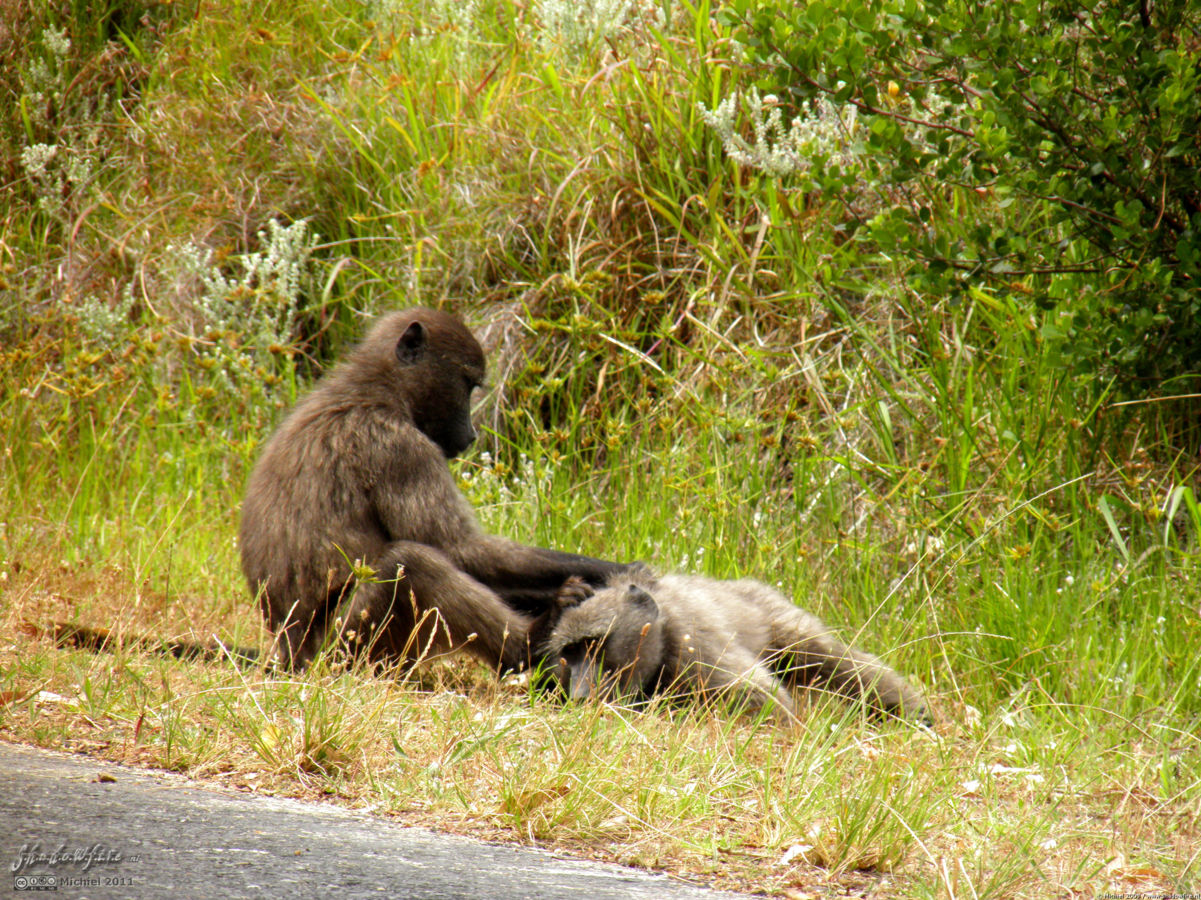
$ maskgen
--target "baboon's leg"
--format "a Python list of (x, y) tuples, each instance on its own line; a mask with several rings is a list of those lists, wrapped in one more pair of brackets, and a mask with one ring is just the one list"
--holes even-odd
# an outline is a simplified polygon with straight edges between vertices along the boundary
[(873, 655), (849, 647), (836, 638), (818, 618), (793, 607), (787, 616), (776, 621), (776, 639), (780, 654), (782, 674), (794, 684), (831, 690), (845, 697), (862, 702), (874, 710), (888, 714), (925, 716), (926, 710), (925, 701), (901, 676)]
[(508, 669), (521, 669), (529, 665), (528, 636), (531, 620), (509, 608), (497, 595), (454, 566), (447, 556), (427, 545), (410, 542), (394, 542), (372, 565), (376, 572), (374, 583), (359, 583), (347, 607), (340, 626), (351, 647), (364, 652), (372, 661), (417, 661), (431, 651), (467, 650), (488, 664)]

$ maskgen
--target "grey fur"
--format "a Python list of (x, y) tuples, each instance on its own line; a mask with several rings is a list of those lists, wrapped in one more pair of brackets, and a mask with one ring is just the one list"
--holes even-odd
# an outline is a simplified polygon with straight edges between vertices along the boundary
[(557, 598), (558, 618), (544, 649), (547, 660), (556, 665), (559, 679), (573, 698), (628, 696), (639, 698), (659, 694), (724, 695), (754, 710), (766, 707), (789, 718), (796, 715), (796, 708), (790, 688), (814, 688), (835, 692), (880, 713), (926, 717), (926, 702), (898, 674), (874, 656), (845, 646), (818, 618), (802, 610), (777, 591), (755, 580), (724, 581), (685, 575), (656, 576), (644, 569), (617, 575), (595, 593), (581, 582), (568, 582)]
[[(277, 659), (288, 667), (308, 664), (338, 620), (353, 648), (366, 648), (374, 661), (413, 661), (429, 650), (445, 651), (465, 647), (487, 663), (517, 669), (529, 663), (528, 635), (545, 618), (557, 589), (572, 575), (596, 584), (624, 567), (609, 562), (524, 545), (484, 533), (446, 464), (476, 439), (470, 417), (470, 394), (485, 378), (485, 355), (463, 323), (439, 310), (416, 308), (383, 316), (350, 355), (301, 400), (268, 441), (250, 477), (243, 506), (240, 539), (243, 571), (277, 640)], [(358, 559), (371, 566), (376, 576), (357, 584), (350, 566)]]

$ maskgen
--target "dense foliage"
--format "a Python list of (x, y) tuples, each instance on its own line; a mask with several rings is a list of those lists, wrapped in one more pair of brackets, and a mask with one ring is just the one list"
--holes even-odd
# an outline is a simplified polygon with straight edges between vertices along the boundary
[(885, 197), (879, 205), (854, 220), (861, 233), (894, 258), (912, 260), (911, 285), (926, 296), (977, 288), (1020, 296), (1053, 313), (1040, 328), (1064, 363), (1137, 393), (1154, 387), (1181, 394), (1195, 388), (1201, 350), (1201, 7), (1190, 1), (1080, 4), (1063, 0), (1021, 0), (999, 3), (964, 0), (899, 0), (851, 6), (835, 2), (784, 4), (771, 0), (733, 0), (724, 11), (751, 60), (767, 68), (762, 82), (800, 109), (824, 101), (854, 113), (857, 128), (847, 136), (855, 151), (852, 161), (824, 159), (809, 175), (811, 187), (840, 197), (862, 191), (865, 178)]

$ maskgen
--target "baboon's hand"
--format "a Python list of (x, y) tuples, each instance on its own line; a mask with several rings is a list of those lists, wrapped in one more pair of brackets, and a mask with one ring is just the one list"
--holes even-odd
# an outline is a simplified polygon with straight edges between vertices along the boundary
[(561, 611), (578, 605), (590, 597), (594, 592), (593, 587), (577, 576), (569, 576), (564, 582), (556, 594), (554, 604), (557, 610)]

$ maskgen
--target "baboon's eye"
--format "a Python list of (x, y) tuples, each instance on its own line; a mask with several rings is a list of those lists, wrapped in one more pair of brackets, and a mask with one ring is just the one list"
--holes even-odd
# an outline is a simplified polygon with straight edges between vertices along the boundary
[(598, 657), (600, 649), (598, 641), (593, 640), (581, 640), (573, 643), (564, 648), (561, 653), (561, 657), (570, 662), (577, 661), (583, 659), (594, 659)]

